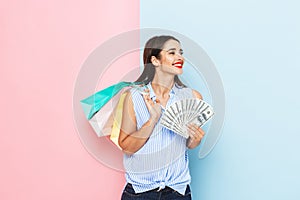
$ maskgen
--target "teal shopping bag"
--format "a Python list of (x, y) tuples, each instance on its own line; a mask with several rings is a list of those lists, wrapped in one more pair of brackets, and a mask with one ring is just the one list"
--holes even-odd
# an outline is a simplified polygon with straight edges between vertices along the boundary
[(87, 119), (89, 120), (111, 99), (117, 94), (125, 87), (130, 87), (128, 86), (135, 87), (139, 87), (144, 85), (144, 83), (142, 82), (120, 82), (116, 84), (115, 84), (104, 89), (80, 101), (84, 112), (86, 116)]

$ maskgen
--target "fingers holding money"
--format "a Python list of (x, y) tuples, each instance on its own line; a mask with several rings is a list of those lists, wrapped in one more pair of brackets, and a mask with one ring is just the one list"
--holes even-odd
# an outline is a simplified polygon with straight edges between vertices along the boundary
[(197, 141), (199, 141), (204, 137), (205, 133), (202, 129), (195, 124), (191, 123), (193, 124), (188, 124), (187, 127), (188, 129), (188, 133), (191, 139)]
[(197, 147), (200, 143), (205, 134), (205, 132), (199, 127), (195, 124), (188, 124), (187, 127), (188, 127), (188, 131), (189, 137), (187, 141), (187, 147), (191, 149)]

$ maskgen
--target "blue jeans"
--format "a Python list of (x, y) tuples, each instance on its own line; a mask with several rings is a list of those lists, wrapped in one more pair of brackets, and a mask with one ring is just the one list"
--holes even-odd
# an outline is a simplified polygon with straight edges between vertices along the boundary
[(191, 193), (190, 188), (188, 185), (187, 187), (184, 195), (181, 194), (169, 187), (165, 187), (165, 188), (159, 191), (158, 192), (158, 188), (153, 190), (148, 191), (141, 193), (135, 193), (135, 192), (131, 184), (129, 183), (128, 183), (123, 191), (122, 195), (121, 200), (191, 200)]

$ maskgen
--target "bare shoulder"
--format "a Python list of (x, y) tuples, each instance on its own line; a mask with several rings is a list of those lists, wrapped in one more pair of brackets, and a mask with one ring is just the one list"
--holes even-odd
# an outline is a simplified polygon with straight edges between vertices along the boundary
[(126, 89), (128, 90), (124, 91), (122, 95), (125, 95), (124, 102), (125, 105), (128, 106), (132, 107), (133, 106), (132, 97), (130, 90), (131, 89)]
[(131, 88), (127, 88), (129, 89), (124, 90), (122, 94), (126, 94), (130, 93)]
[[(122, 120), (120, 134), (119, 138), (123, 139), (129, 134), (124, 134), (126, 133), (130, 133), (135, 131), (136, 129), (136, 118), (135, 114), (134, 109), (131, 92), (130, 91), (126, 91), (122, 94), (126, 95), (124, 98), (123, 108), (122, 115)], [(127, 117), (124, 117), (125, 116)]]
[(193, 89), (192, 92), (194, 97), (202, 100), (203, 98), (201, 94), (196, 90)]

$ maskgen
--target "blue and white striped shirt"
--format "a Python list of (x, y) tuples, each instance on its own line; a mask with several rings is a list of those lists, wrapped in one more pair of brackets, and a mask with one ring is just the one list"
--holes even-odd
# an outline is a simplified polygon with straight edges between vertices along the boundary
[[(190, 182), (191, 179), (188, 166), (188, 156), (185, 138), (161, 126), (158, 120), (151, 135), (145, 144), (136, 153), (129, 155), (124, 154), (124, 159), (123, 161), (126, 172), (125, 176), (128, 183), (131, 183), (136, 193), (140, 193), (160, 187), (161, 188), (167, 186), (183, 194), (185, 193), (186, 187)], [(137, 125), (138, 130), (147, 122), (150, 116), (142, 95), (134, 88), (130, 90), (133, 102)], [(188, 88), (182, 88), (175, 83), (173, 87), (170, 91), (170, 97), (167, 103), (166, 108), (174, 102), (181, 99), (193, 97), (192, 89)], [(150, 83), (147, 85), (150, 90), (150, 98), (154, 100), (157, 99)], [(164, 112), (165, 108), (161, 110)]]

